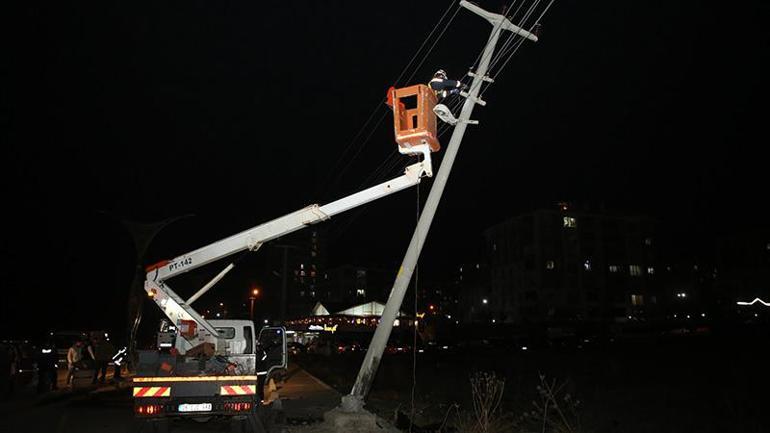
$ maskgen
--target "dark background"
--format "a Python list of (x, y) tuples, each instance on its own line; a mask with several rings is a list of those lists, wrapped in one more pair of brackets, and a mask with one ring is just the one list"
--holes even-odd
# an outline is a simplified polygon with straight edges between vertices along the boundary
[[(131, 237), (118, 220), (152, 221), (190, 213), (196, 215), (169, 226), (151, 247), (149, 262), (169, 258), (306, 205), (353, 193), (395, 149), (390, 118), (352, 140), (376, 106), (379, 119), (384, 95), (444, 11), (449, 2), (211, 1), (41, 3), (29, 0), (3, 13), (7, 33), (2, 80), (2, 239), (0, 246), (1, 325), (7, 334), (32, 336), (49, 328), (123, 326), (134, 255)], [(733, 3), (686, 1), (621, 2), (557, 0), (545, 20), (540, 43), (525, 45), (501, 73), (474, 114), (482, 125), (469, 129), (422, 256), (422, 274), (439, 280), (451, 265), (478, 255), (482, 229), (510, 216), (565, 200), (654, 217), (694, 249), (718, 235), (764, 225), (767, 198), (765, 163), (769, 3), (756, 0)], [(414, 228), (416, 195), (413, 189), (368, 206), (352, 218), (344, 216), (329, 222), (329, 264), (375, 264), (396, 269)], [(411, 82), (426, 82), (437, 67), (460, 77), (481, 51), (489, 26), (463, 9)], [(275, 293), (280, 283), (270, 272), (279, 268), (278, 252), (267, 246), (222, 283), (219, 294), (240, 301), (254, 282)], [(217, 271), (208, 269), (184, 282), (196, 284)], [(481, 1), (483, 8), (499, 10), (500, 2)], [(195, 289), (181, 284), (178, 291), (187, 295)], [(421, 185), (423, 200), (431, 183)], [(275, 308), (267, 301), (258, 308)]]

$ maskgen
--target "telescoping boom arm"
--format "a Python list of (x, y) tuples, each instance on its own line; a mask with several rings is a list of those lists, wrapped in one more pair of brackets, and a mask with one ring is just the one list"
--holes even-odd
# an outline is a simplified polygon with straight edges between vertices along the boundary
[(185, 301), (168, 286), (166, 280), (247, 249), (255, 251), (264, 243), (325, 220), (346, 211), (413, 186), (419, 184), (422, 176), (432, 176), (432, 168), (429, 147), (415, 147), (411, 153), (420, 153), (424, 155), (422, 161), (408, 166), (403, 175), (324, 205), (314, 204), (236, 234), (170, 260), (148, 267), (145, 284), (145, 290), (167, 316), (174, 325), (182, 321), (196, 321), (198, 331), (195, 337), (188, 340), (189, 348), (204, 342), (214, 343), (220, 351), (217, 339), (217, 331), (189, 305), (208, 290), (235, 266), (231, 263), (213, 279), (190, 298)]

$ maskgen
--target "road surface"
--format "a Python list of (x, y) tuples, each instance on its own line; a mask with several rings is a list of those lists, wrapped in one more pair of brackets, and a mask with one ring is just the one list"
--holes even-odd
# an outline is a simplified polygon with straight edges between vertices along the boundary
[[(118, 385), (105, 385), (68, 389), (63, 382), (64, 377), (60, 376), (60, 391), (37, 395), (31, 389), (22, 389), (11, 398), (0, 401), (0, 432), (15, 433), (47, 432), (54, 433), (134, 433), (140, 431), (140, 425), (132, 418), (133, 402), (131, 396), (131, 386), (129, 382)], [(316, 424), (324, 412), (338, 405), (340, 394), (292, 363), (288, 370), (285, 382), (276, 385), (276, 391), (285, 412), (285, 430), (294, 432), (305, 428), (301, 426)], [(200, 423), (190, 420), (181, 420), (173, 423), (171, 431), (175, 433), (214, 432), (229, 432), (229, 423), (215, 420), (205, 423)]]

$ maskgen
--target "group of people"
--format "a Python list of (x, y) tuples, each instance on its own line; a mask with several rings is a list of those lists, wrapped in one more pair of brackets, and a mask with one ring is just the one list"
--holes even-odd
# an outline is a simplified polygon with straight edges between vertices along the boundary
[[(75, 341), (68, 351), (67, 356), (68, 372), (67, 379), (67, 385), (72, 386), (76, 370), (93, 369), (92, 384), (105, 383), (109, 364), (115, 352), (115, 348), (108, 339), (101, 335), (97, 335), (88, 340), (79, 340)], [(121, 380), (121, 366), (116, 364), (114, 366), (113, 380)]]

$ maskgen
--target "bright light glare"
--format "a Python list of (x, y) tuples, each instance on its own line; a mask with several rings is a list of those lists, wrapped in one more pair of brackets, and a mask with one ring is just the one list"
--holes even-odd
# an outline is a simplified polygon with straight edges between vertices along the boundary
[(770, 307), (770, 303), (764, 301), (759, 298), (756, 298), (750, 302), (739, 301), (738, 300), (737, 305), (749, 306), (754, 304), (758, 302), (762, 304), (767, 307)]

